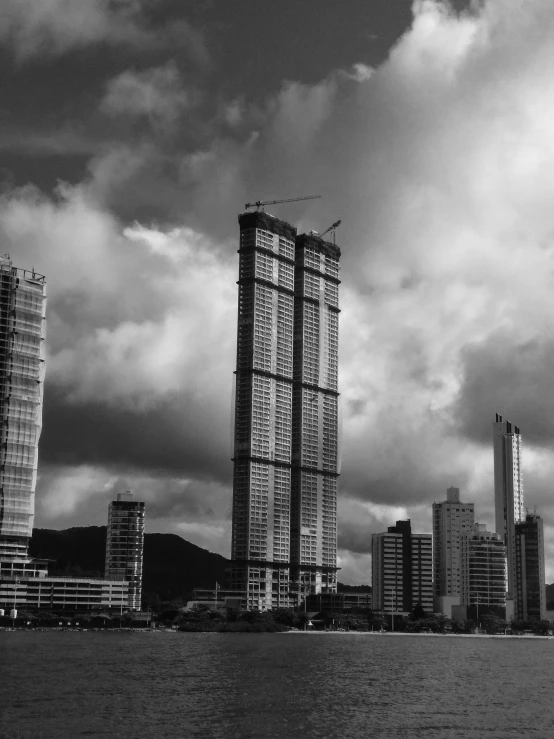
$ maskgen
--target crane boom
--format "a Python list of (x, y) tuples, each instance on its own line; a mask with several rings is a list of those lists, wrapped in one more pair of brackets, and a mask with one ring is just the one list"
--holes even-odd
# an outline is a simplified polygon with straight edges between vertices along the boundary
[(335, 243), (335, 230), (342, 222), (343, 221), (339, 220), (338, 221), (334, 223), (325, 231), (321, 234), (320, 233), (320, 238), (323, 238), (325, 235), (331, 231), (333, 232), (333, 243)]
[(322, 197), (318, 195), (313, 196), (307, 196), (285, 199), (276, 200), (268, 201), (258, 201), (250, 203), (245, 203), (245, 209), (247, 210), (252, 207), (256, 206), (258, 210), (266, 205), (270, 205), (284, 203), (294, 202), (315, 199)]

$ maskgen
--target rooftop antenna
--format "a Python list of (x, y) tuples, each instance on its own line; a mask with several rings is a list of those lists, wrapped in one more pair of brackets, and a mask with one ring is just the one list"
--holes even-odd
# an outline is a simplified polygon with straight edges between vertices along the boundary
[(331, 231), (333, 232), (333, 244), (336, 245), (336, 236), (335, 232), (337, 227), (341, 225), (342, 222), (343, 221), (339, 220), (334, 223), (325, 231), (321, 234), (320, 233), (320, 238), (322, 238), (328, 233)]
[(260, 200), (250, 203), (245, 203), (245, 209), (248, 210), (253, 207), (256, 207), (257, 211), (261, 210), (264, 211), (264, 207), (267, 205), (302, 201), (314, 199), (318, 199), (322, 196), (316, 195), (312, 196), (306, 196), (286, 199), (267, 201), (260, 201)]

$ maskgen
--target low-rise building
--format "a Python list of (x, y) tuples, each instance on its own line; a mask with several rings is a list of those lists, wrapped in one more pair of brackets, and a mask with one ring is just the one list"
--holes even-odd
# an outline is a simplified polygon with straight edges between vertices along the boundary
[(372, 596), (370, 592), (361, 593), (359, 592), (344, 592), (327, 593), (316, 595), (308, 595), (306, 602), (306, 607), (308, 611), (328, 611), (326, 612), (351, 610), (355, 608), (372, 608)]
[(16, 577), (0, 576), (0, 608), (8, 612), (15, 610), (36, 612), (47, 611), (62, 615), (100, 611), (104, 611), (121, 614), (128, 610), (129, 582), (92, 578), (55, 577), (46, 575), (41, 577), (16, 576)]
[(194, 588), (192, 592), (192, 598), (188, 601), (184, 610), (187, 612), (201, 608), (207, 608), (211, 610), (229, 609), (242, 610), (246, 610), (247, 606), (247, 595), (245, 591), (221, 589), (218, 587), (213, 589)]

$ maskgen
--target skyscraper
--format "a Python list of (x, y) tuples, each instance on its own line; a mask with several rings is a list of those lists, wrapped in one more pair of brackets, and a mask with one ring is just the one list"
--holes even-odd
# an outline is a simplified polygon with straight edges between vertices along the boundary
[(522, 439), (519, 428), (508, 421), (503, 421), (502, 416), (496, 413), (496, 420), (493, 425), (494, 443), (494, 477), (495, 499), (495, 527), (506, 547), (507, 567), (507, 585), (508, 597), (515, 598), (516, 561), (515, 556), (515, 525), (524, 519), (523, 488), (521, 459)]
[(34, 514), (34, 502), (38, 460), (38, 444), (41, 431), (44, 371), (45, 306), (46, 302), (45, 277), (30, 270), (14, 267), (9, 257), (5, 256), (0, 259), (0, 404), (2, 419), (0, 453), (0, 560), (5, 560), (7, 566), (1, 568), (7, 571), (9, 562), (27, 561), (28, 540), (32, 533)]
[(545, 577), (543, 521), (537, 514), (527, 514), (524, 521), (515, 524), (516, 563), (515, 598), (515, 617), (524, 621), (535, 620), (539, 621), (546, 618), (546, 600)]
[(235, 411), (232, 550), (229, 583), (230, 589), (247, 591), (247, 608), (260, 610), (290, 604), (290, 506), (292, 415), (295, 227), (262, 212), (240, 214), (239, 283)]
[(425, 611), (431, 613), (433, 609), (432, 558), (432, 536), (428, 534), (412, 534), (410, 520), (398, 521), (385, 532), (372, 535), (372, 597), (373, 609), (391, 613), (410, 613), (419, 603)]
[(291, 584), (301, 598), (307, 593), (336, 592), (338, 439), (338, 302), (340, 249), (315, 234), (297, 236), (296, 244), (294, 327), (291, 531)]
[(295, 227), (259, 210), (239, 215), (240, 237), (239, 295), (235, 405), (232, 559), (227, 586), (247, 592), (247, 608), (258, 609), (290, 606), (309, 593), (336, 590), (337, 375), (338, 339), (338, 248), (313, 234), (296, 238)]
[(487, 531), (485, 524), (476, 523), (470, 535), (462, 537), (462, 569), (461, 606), (475, 606), (477, 615), (485, 610), (497, 609), (504, 610), (506, 606), (506, 549), (504, 543), (499, 534)]
[(462, 537), (471, 534), (474, 524), (474, 504), (460, 502), (460, 492), (458, 488), (450, 487), (447, 491), (447, 498), (445, 502), (433, 503), (433, 535), (434, 539), (433, 562), (435, 609), (444, 612), (450, 617), (450, 605), (460, 605), (462, 574)]
[(128, 599), (128, 607), (132, 610), (140, 610), (141, 606), (143, 559), (144, 535), (145, 503), (134, 501), (131, 491), (117, 494), (117, 500), (110, 502), (108, 509), (108, 516), (105, 563), (105, 578), (113, 580), (129, 582)]

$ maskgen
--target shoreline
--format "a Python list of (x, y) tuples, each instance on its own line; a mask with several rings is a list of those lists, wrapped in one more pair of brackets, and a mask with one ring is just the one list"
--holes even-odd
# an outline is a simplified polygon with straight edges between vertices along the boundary
[(399, 632), (359, 631), (354, 630), (348, 631), (319, 631), (315, 630), (277, 631), (205, 631), (201, 630), (195, 631), (180, 631), (176, 629), (159, 627), (154, 629), (146, 627), (128, 628), (75, 628), (59, 627), (40, 627), (36, 628), (20, 627), (0, 627), (0, 633), (7, 632), (19, 632), (34, 633), (38, 632), (107, 633), (171, 633), (194, 634), (198, 633), (209, 634), (267, 634), (320, 635), (343, 636), (347, 635), (385, 637), (420, 637), (427, 638), (432, 637), (494, 639), (530, 639), (553, 640), (554, 636), (548, 635), (518, 634), (470, 634)]
[(393, 632), (365, 631), (312, 631), (293, 631), (281, 632), (287, 634), (307, 634), (348, 635), (354, 634), (359, 635), (382, 636), (397, 637), (401, 636), (412, 637), (470, 638), (523, 639), (554, 639), (554, 636), (549, 635), (521, 634), (474, 634), (432, 633), (410, 632), (401, 632), (397, 631)]

